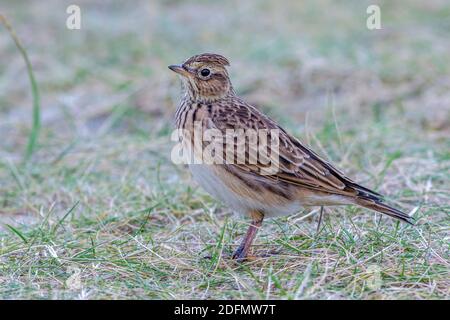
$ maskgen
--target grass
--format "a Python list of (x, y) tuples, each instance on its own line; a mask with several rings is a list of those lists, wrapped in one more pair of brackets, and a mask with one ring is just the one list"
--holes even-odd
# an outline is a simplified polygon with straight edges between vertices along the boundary
[[(322, 0), (280, 6), (268, 1), (250, 1), (238, 7), (226, 7), (220, 2), (136, 1), (132, 4), (116, 1), (106, 3), (81, 1), (82, 30), (72, 31), (65, 29), (65, 1), (47, 1), (42, 5), (11, 2), (3, 6), (2, 13), (14, 27), (32, 65), (41, 96), (41, 126), (38, 149), (34, 149), (26, 166), (22, 166), (23, 150), (27, 149), (34, 116), (29, 106), (33, 98), (23, 60), (5, 28), (0, 33), (0, 50), (7, 64), (0, 64), (0, 133), (6, 138), (0, 140), (0, 297), (4, 299), (212, 299), (449, 299), (450, 128), (449, 57), (450, 41), (447, 36), (450, 25), (443, 12), (449, 12), (450, 6), (438, 1), (411, 1), (407, 9), (386, 1), (381, 4), (383, 30), (369, 32), (365, 27), (366, 3), (349, 1), (338, 3)], [(246, 231), (248, 222), (211, 198), (191, 180), (185, 168), (170, 163), (172, 119), (179, 96), (179, 82), (165, 67), (202, 51), (218, 51), (231, 58), (231, 77), (239, 93), (283, 124), (289, 130), (358, 181), (387, 195), (394, 204), (417, 217), (417, 225), (413, 228), (357, 207), (326, 208), (321, 230), (317, 233), (318, 208), (309, 208), (295, 216), (266, 220), (254, 246), (258, 259), (240, 266), (227, 259)]]
[(40, 118), (40, 102), (38, 86), (34, 76), (33, 70), (26, 51), (21, 44), (10, 24), (4, 16), (0, 14), (0, 21), (10, 34), (16, 46), (20, 52), (26, 65), (28, 75), (30, 81), (33, 99), (32, 117), (33, 119), (32, 124), (32, 128), (30, 132), (26, 149), (25, 157), (24, 158), (25, 162), (29, 160), (37, 146), (38, 139), (40, 128), (41, 119)]

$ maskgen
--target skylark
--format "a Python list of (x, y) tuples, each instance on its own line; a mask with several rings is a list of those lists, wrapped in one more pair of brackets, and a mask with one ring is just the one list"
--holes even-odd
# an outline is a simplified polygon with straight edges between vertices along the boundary
[[(224, 142), (224, 147), (219, 153), (223, 154), (222, 159), (227, 158), (224, 150), (233, 151), (241, 150), (245, 157), (244, 161), (236, 161), (236, 155), (221, 163), (189, 163), (190, 170), (195, 180), (214, 197), (220, 200), (237, 212), (249, 216), (252, 220), (245, 237), (232, 258), (239, 260), (245, 260), (253, 240), (265, 217), (294, 214), (304, 207), (336, 205), (358, 205), (393, 217), (413, 225), (413, 218), (404, 213), (384, 203), (381, 195), (354, 182), (331, 164), (320, 157), (302, 142), (289, 134), (274, 121), (236, 95), (230, 80), (226, 67), (230, 62), (224, 57), (217, 54), (206, 53), (193, 56), (180, 65), (172, 65), (168, 68), (181, 76), (184, 89), (184, 94), (175, 114), (175, 122), (185, 149), (196, 150), (193, 134), (196, 125), (222, 133), (225, 137), (230, 135), (229, 130), (238, 133)], [(259, 154), (256, 161), (250, 161), (250, 154), (254, 147), (246, 145), (242, 149), (238, 144), (239, 133), (249, 129), (269, 132), (269, 141), (278, 138), (277, 151), (269, 150), (269, 155), (276, 155), (278, 160), (276, 170), (270, 173), (266, 173), (267, 164)], [(206, 142), (202, 141), (201, 147), (205, 148)], [(244, 143), (249, 144), (247, 138)]]

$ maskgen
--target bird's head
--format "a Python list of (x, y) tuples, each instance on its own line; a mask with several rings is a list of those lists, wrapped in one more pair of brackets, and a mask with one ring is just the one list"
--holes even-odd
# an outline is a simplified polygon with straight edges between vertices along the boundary
[(229, 61), (221, 55), (209, 53), (203, 53), (205, 54), (196, 55), (188, 59), (180, 65), (170, 65), (169, 69), (181, 75), (182, 80), (188, 95), (193, 99), (197, 101), (211, 102), (222, 98), (233, 92), (226, 66), (229, 66)]

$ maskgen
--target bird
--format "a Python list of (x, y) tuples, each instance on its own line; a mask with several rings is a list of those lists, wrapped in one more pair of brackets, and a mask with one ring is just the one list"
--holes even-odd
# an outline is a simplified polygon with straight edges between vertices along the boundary
[[(227, 68), (230, 64), (228, 59), (217, 53), (202, 53), (189, 58), (182, 63), (168, 66), (168, 68), (180, 76), (183, 90), (182, 97), (175, 113), (175, 126), (184, 151), (190, 155), (194, 154), (194, 160), (187, 163), (193, 178), (202, 188), (236, 212), (251, 219), (247, 232), (231, 258), (240, 262), (246, 261), (249, 257), (249, 250), (265, 218), (296, 214), (305, 207), (345, 205), (357, 205), (393, 217), (409, 224), (414, 224), (414, 218), (403, 212), (385, 203), (384, 196), (355, 182), (332, 164), (321, 157), (305, 144), (282, 128), (279, 124), (237, 95), (231, 82)], [(196, 162), (198, 151), (207, 144), (203, 141), (196, 147), (194, 138), (196, 128), (222, 133), (225, 138), (232, 131), (232, 137), (227, 142), (231, 151), (240, 150), (245, 153), (245, 161), (236, 161), (235, 155), (228, 161), (210, 163)], [(278, 150), (272, 153), (278, 157), (277, 169), (267, 173), (267, 162), (259, 161), (249, 161), (249, 153), (254, 150), (246, 145), (242, 148), (238, 145), (237, 138), (245, 130), (277, 132)], [(219, 150), (217, 154), (225, 159), (225, 151)]]

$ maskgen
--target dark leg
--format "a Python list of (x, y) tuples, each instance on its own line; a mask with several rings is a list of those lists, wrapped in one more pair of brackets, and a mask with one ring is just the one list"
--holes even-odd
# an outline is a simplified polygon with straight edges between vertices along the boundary
[(238, 248), (233, 254), (232, 258), (238, 261), (244, 261), (247, 257), (248, 252), (251, 245), (255, 237), (258, 230), (261, 226), (263, 221), (264, 216), (256, 210), (251, 213), (252, 218), (252, 222), (248, 229), (245, 237)]
[(323, 208), (324, 210), (323, 206), (321, 206), (319, 219), (316, 232), (317, 234), (319, 233), (322, 220), (323, 212)]

